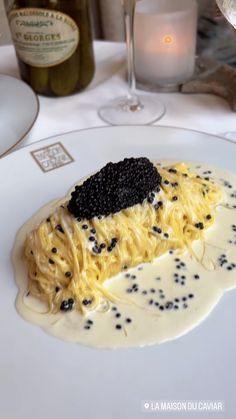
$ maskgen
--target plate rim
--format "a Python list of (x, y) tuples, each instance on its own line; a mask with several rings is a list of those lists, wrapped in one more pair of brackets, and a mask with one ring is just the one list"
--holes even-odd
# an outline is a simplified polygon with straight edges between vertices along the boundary
[[(186, 388), (189, 387), (188, 392), (188, 399), (194, 398), (199, 387), (193, 379), (195, 371), (201, 367), (207, 367), (202, 369), (202, 376), (206, 383), (203, 387), (203, 392), (210, 388), (213, 399), (218, 397), (223, 388), (226, 388), (225, 402), (229, 411), (229, 415), (233, 414), (234, 408), (231, 403), (232, 399), (227, 391), (230, 389), (231, 381), (227, 381), (226, 376), (229, 371), (230, 362), (226, 363), (227, 371), (224, 373), (219, 386), (214, 386), (214, 380), (210, 373), (214, 363), (208, 364), (205, 360), (214, 346), (214, 339), (215, 333), (214, 322), (209, 325), (210, 315), (201, 326), (196, 328), (190, 333), (177, 341), (168, 342), (163, 345), (158, 345), (142, 348), (119, 348), (117, 352), (111, 349), (108, 355), (108, 349), (99, 349), (66, 342), (48, 335), (37, 326), (32, 326), (28, 323), (20, 318), (8, 323), (8, 329), (11, 324), (20, 330), (22, 344), (15, 359), (17, 379), (12, 374), (8, 374), (5, 389), (3, 385), (3, 396), (5, 399), (3, 406), (3, 411), (6, 416), (18, 414), (13, 406), (11, 409), (7, 404), (12, 396), (18, 401), (23, 393), (25, 395), (30, 387), (25, 380), (20, 379), (20, 372), (22, 371), (29, 376), (28, 383), (32, 385), (33, 381), (30, 377), (34, 376), (34, 365), (39, 372), (38, 383), (34, 390), (38, 390), (45, 380), (45, 375), (47, 384), (41, 395), (42, 403), (35, 416), (47, 416), (47, 412), (53, 416), (53, 413), (60, 414), (64, 415), (67, 409), (68, 415), (73, 417), (78, 414), (78, 405), (81, 406), (80, 411), (82, 417), (90, 416), (90, 414), (98, 419), (109, 419), (113, 416), (117, 419), (114, 409), (120, 407), (120, 416), (126, 419), (137, 416), (139, 419), (145, 416), (141, 411), (139, 406), (140, 400), (143, 400), (143, 393), (147, 393), (147, 398), (157, 398), (155, 392), (161, 391), (160, 398), (167, 399), (171, 399), (171, 391), (167, 389), (170, 378), (174, 384), (178, 382), (179, 377), (189, 384), (180, 386), (177, 396), (183, 400), (186, 393)], [(61, 371), (69, 378), (74, 369), (77, 373), (82, 364), (91, 362), (92, 366), (86, 376), (86, 368), (82, 372), (83, 374), (85, 370), (86, 383), (89, 384), (90, 377), (93, 377), (92, 367), (98, 364), (99, 358), (101, 366), (106, 368), (107, 372), (111, 366), (112, 374), (118, 373), (119, 381), (115, 380), (116, 385), (112, 387), (109, 373), (105, 374), (102, 380), (102, 384), (107, 391), (111, 387), (110, 394), (108, 391), (108, 398), (112, 401), (107, 405), (105, 403), (97, 407), (97, 415), (95, 407), (88, 412), (86, 405), (88, 401), (94, 398), (94, 406), (98, 401), (98, 405), (100, 396), (95, 397), (96, 393), (96, 386), (99, 380), (93, 383), (91, 391), (87, 391), (80, 379), (78, 387), (83, 389), (80, 394), (79, 399), (85, 400), (78, 403), (69, 403), (69, 407), (65, 407), (66, 403), (61, 402), (57, 403), (57, 407), (54, 411), (55, 396), (52, 403), (47, 405), (48, 396), (53, 398), (53, 392), (49, 389), (60, 375), (58, 372), (61, 363)], [(154, 361), (159, 358), (157, 365), (152, 374), (144, 375), (144, 385), (139, 386), (136, 396), (133, 399), (128, 393), (128, 397), (125, 401), (124, 395), (132, 388), (133, 378), (130, 382), (131, 386), (124, 384), (130, 381), (128, 379), (129, 374), (124, 374), (131, 360), (131, 372), (134, 371), (139, 364), (145, 364), (145, 359), (148, 359), (146, 368), (142, 367), (140, 371), (144, 371), (153, 364), (149, 361)], [(204, 345), (204, 337), (208, 336), (209, 342), (205, 345), (207, 349), (202, 362), (200, 350), (197, 356), (190, 358), (191, 362), (195, 358), (197, 363), (197, 368), (191, 363), (188, 365), (181, 356), (187, 354), (187, 349), (200, 340)], [(66, 387), (65, 381), (58, 387), (58, 394), (63, 399), (63, 393), (65, 399), (69, 400), (68, 393), (73, 401), (76, 396), (76, 391), (73, 390), (73, 384), (76, 380), (71, 380)], [(23, 405), (20, 411), (20, 415), (25, 415), (25, 419), (30, 419), (28, 416), (33, 408), (36, 400), (37, 391), (32, 391), (32, 396), (28, 408)], [(39, 343), (38, 348), (42, 348), (42, 355), (37, 364), (37, 358), (40, 357), (40, 349), (27, 361), (28, 350), (24, 352), (24, 345), (29, 348), (29, 344), (33, 345)], [(10, 277), (14, 287), (13, 292), (8, 296), (8, 300), (14, 308), (13, 303), (17, 290), (13, 276)], [(155, 384), (155, 377), (159, 367), (162, 374), (167, 367), (167, 373), (163, 381), (160, 374), (156, 384), (156, 389), (152, 386)], [(18, 155), (19, 160), (26, 156), (28, 149), (36, 146), (32, 143), (23, 147), (22, 154)], [(8, 357), (6, 352), (6, 357), (5, 362), (6, 366), (6, 370), (14, 355), (14, 350), (10, 349)], [(222, 351), (222, 360), (227, 350), (227, 344), (219, 351), (218, 349), (216, 360), (220, 360), (219, 355)], [(223, 298), (221, 304), (216, 307), (214, 313), (216, 315), (215, 319), (221, 320), (220, 324), (223, 330), (222, 317), (217, 315), (217, 308), (222, 307)], [(227, 332), (224, 343), (234, 343), (233, 339), (229, 338)], [(79, 362), (75, 369), (74, 361), (77, 358), (84, 359), (83, 363)], [(11, 268), (10, 275), (13, 275), (12, 270), (12, 266), (9, 261), (6, 272), (9, 276), (9, 265)], [(179, 365), (176, 369), (175, 364), (178, 355), (180, 355), (179, 361)], [(69, 143), (76, 147), (76, 142), (73, 137)], [(57, 136), (52, 136), (47, 139), (38, 140), (38, 142), (46, 141)], [(215, 377), (219, 379), (221, 374), (220, 368)], [(17, 158), (15, 151), (8, 156), (13, 155), (13, 159)], [(120, 372), (125, 375), (119, 374), (119, 370), (114, 365), (120, 365)], [(18, 230), (23, 223), (17, 221)], [(12, 318), (7, 310), (7, 319)], [(223, 318), (226, 325), (225, 319), (231, 319), (227, 315)], [(227, 310), (222, 310), (219, 314), (227, 312)], [(78, 140), (77, 147), (82, 147)], [(19, 393), (19, 388), (20, 382), (22, 388)], [(227, 300), (223, 309), (227, 308)], [(66, 145), (66, 138), (62, 140)], [(229, 304), (231, 308), (232, 297)], [(4, 332), (2, 337), (6, 336), (6, 332)], [(44, 367), (47, 372), (43, 374)], [(55, 375), (49, 373), (56, 371)], [(198, 419), (201, 414), (196, 414)], [(111, 148), (115, 141), (111, 142)], [(154, 391), (154, 396), (152, 396), (153, 387)], [(162, 363), (165, 368), (160, 367)], [(103, 131), (106, 136), (107, 131)], [(173, 368), (168, 368), (168, 364)], [(234, 294), (230, 292), (231, 297)], [(18, 316), (16, 312), (14, 317)], [(231, 350), (229, 353), (231, 359)], [(4, 366), (4, 357), (2, 364)], [(125, 363), (122, 361), (125, 357)], [(16, 342), (15, 338), (12, 343)], [(208, 375), (210, 379), (206, 379)], [(51, 365), (50, 358), (52, 359)], [(40, 372), (41, 367), (42, 375)]]
[[(127, 128), (137, 128), (144, 127), (148, 129), (152, 129), (165, 128), (182, 131), (181, 130), (192, 132), (209, 136), (212, 140), (216, 138), (225, 142), (232, 144), (236, 146), (236, 142), (233, 140), (215, 134), (188, 128), (172, 126), (164, 125), (116, 125), (103, 125), (101, 126), (97, 126), (84, 128), (73, 130), (58, 134), (54, 134), (51, 136), (43, 138), (29, 144), (24, 145), (20, 148), (9, 153), (2, 157), (8, 157), (20, 151), (38, 144), (42, 142), (56, 138), (60, 139), (63, 136), (75, 133), (97, 130), (104, 129)], [(0, 157), (1, 160), (1, 154)]]
[[(27, 128), (26, 130), (15, 143), (8, 148), (2, 153), (0, 153), (0, 159), (7, 156), (25, 137), (29, 132), (32, 128), (36, 121), (40, 110), (40, 104), (39, 99), (35, 92), (33, 90), (27, 83), (22, 80), (4, 73), (0, 73), (0, 78), (14, 79), (14, 81), (18, 82), (28, 88), (35, 100), (36, 104), (36, 112), (31, 123)], [(18, 150), (13, 150), (16, 151)]]

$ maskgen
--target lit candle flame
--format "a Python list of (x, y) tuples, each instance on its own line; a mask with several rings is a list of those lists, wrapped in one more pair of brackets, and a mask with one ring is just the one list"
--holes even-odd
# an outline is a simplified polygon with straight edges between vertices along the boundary
[(173, 37), (170, 35), (165, 35), (163, 39), (163, 41), (164, 43), (169, 45), (173, 43)]

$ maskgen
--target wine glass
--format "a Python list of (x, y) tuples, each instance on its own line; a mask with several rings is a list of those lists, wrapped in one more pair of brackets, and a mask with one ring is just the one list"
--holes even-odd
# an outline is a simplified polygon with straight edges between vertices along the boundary
[(236, 28), (236, 0), (216, 0), (218, 6), (221, 11), (228, 21)]
[(134, 20), (135, 4), (137, 0), (121, 0), (124, 16), (127, 53), (128, 75), (128, 92), (126, 96), (119, 97), (114, 99), (99, 109), (98, 113), (101, 119), (112, 125), (120, 125), (124, 124), (133, 125), (139, 124), (140, 125), (145, 125), (150, 124), (160, 119), (165, 113), (165, 106), (157, 100), (149, 95), (143, 95), (137, 96), (135, 90), (136, 86), (134, 62)]
[[(220, 10), (233, 27), (236, 28), (236, 0), (216, 0), (216, 2)], [(219, 134), (222, 136), (226, 138), (231, 140), (236, 141), (236, 132), (230, 131), (231, 132), (226, 132)]]

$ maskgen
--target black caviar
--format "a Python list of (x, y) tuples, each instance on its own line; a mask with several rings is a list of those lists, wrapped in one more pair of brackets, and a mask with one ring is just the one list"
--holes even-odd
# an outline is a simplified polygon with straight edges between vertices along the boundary
[(159, 233), (157, 234), (161, 234), (162, 233), (162, 229), (156, 226), (153, 226), (153, 231)]
[(92, 301), (88, 299), (84, 299), (82, 302), (83, 305), (85, 306), (90, 305)]
[(60, 310), (63, 311), (69, 311), (73, 309), (74, 301), (72, 298), (67, 299), (69, 300), (63, 300), (60, 306)]
[(106, 216), (110, 214), (143, 202), (149, 195), (153, 191), (161, 184), (161, 177), (155, 166), (146, 158), (127, 158), (118, 163), (109, 163), (97, 173), (89, 178), (80, 186), (76, 186), (75, 190), (71, 193), (71, 198), (68, 205), (68, 210), (76, 217), (82, 217), (88, 219), (101, 215)]
[(59, 224), (54, 228), (57, 230), (63, 234), (64, 234), (64, 230), (60, 224)]
[(204, 228), (204, 224), (201, 222), (199, 222), (195, 224), (195, 227), (200, 230), (203, 230)]

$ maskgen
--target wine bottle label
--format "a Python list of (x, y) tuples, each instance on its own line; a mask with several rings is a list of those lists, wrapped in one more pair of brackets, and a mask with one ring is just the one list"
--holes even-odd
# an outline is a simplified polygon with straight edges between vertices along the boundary
[(18, 57), (24, 62), (35, 67), (48, 67), (57, 65), (66, 60), (73, 54), (77, 47), (79, 42), (79, 28), (73, 19), (69, 16), (61, 12), (47, 9), (37, 8), (22, 8), (11, 11), (9, 15), (9, 20), (12, 37)]

